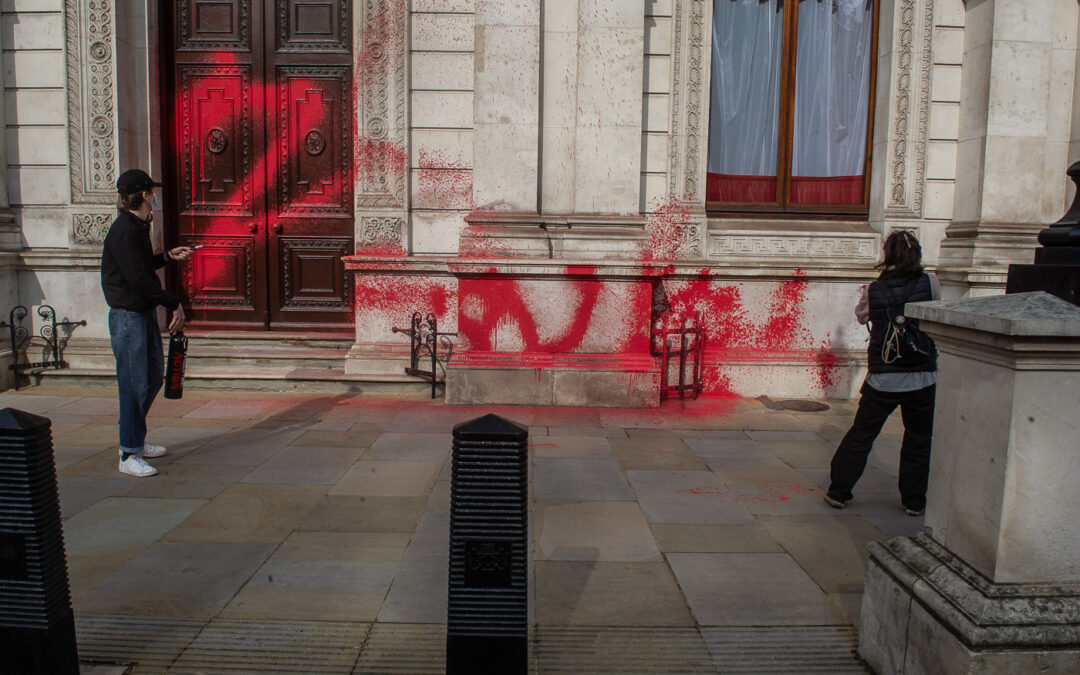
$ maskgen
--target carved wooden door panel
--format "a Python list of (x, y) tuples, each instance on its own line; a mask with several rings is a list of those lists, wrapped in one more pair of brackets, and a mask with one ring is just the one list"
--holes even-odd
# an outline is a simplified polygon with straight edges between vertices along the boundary
[(353, 247), (352, 195), (351, 8), (349, 0), (173, 0), (173, 43), (166, 87), (172, 134), (166, 138), (166, 197), (173, 243), (202, 246), (181, 268), (179, 289), (192, 327), (211, 329), (265, 329), (352, 332), (352, 293), (341, 260)]
[(342, 257), (353, 253), (352, 131), (353, 127), (351, 36), (352, 10), (348, 0), (272, 0), (277, 18), (266, 36), (267, 111), (269, 172), (274, 181), (268, 185), (268, 248), (270, 264), (270, 286), (277, 294), (270, 302), (270, 326), (294, 330), (340, 325), (352, 331), (352, 287), (346, 280)]

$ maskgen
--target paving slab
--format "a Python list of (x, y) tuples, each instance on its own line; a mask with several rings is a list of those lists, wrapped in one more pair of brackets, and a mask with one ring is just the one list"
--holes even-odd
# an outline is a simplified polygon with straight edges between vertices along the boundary
[(54, 466), (58, 472), (63, 469), (103, 453), (103, 448), (99, 445), (91, 446), (54, 446), (53, 450), (54, 462)]
[[(305, 533), (294, 533), (282, 546), (251, 578), (222, 612), (221, 618), (340, 621), (373, 621), (377, 615), (407, 542), (405, 535), (370, 535), (350, 533)], [(388, 538), (397, 536), (392, 547)]]
[(76, 401), (82, 397), (74, 396), (67, 396), (32, 394), (28, 392), (21, 394), (9, 393), (0, 395), (0, 408), (8, 407), (39, 415), (44, 415), (49, 412)]
[(57, 480), (60, 500), (60, 509), (63, 520), (69, 519), (82, 511), (106, 498), (116, 494), (130, 482), (117, 473), (116, 478), (65, 476), (58, 476)]
[(615, 459), (575, 459), (538, 457), (533, 460), (532, 475), (533, 499), (538, 500), (567, 501), (571, 500), (590, 501), (631, 501), (635, 498)]
[(431, 488), (440, 467), (437, 463), (413, 461), (378, 461), (360, 460), (330, 489), (330, 495), (359, 495), (375, 497), (409, 497), (426, 495)]
[(820, 441), (822, 440), (815, 432), (801, 431), (788, 431), (766, 430), (751, 429), (746, 431), (747, 436), (756, 441)]
[(345, 473), (366, 451), (364, 447), (305, 447), (289, 446), (243, 477), (241, 482), (250, 483), (320, 484), (333, 486)]
[(74, 603), (76, 613), (147, 615), (162, 617), (210, 618), (216, 616), (273, 551), (274, 546), (262, 544), (191, 542), (157, 542)]
[(868, 560), (867, 545), (872, 541), (884, 541), (886, 535), (862, 518), (856, 515), (836, 516), (822, 511), (821, 515), (801, 516), (760, 516), (759, 522), (814, 581), (819, 586), (828, 593), (841, 593), (860, 592), (863, 586), (864, 571)]
[(235, 465), (193, 464), (178, 463), (164, 464), (160, 460), (152, 460), (159, 470), (158, 474), (153, 477), (135, 480), (126, 480), (123, 488), (117, 492), (117, 496), (132, 497), (189, 499), (210, 500), (217, 496), (232, 484), (238, 481), (254, 467)]
[(659, 436), (614, 438), (609, 441), (621, 467), (625, 470), (678, 470), (689, 471), (706, 470), (707, 466), (681, 439), (672, 435)]
[(790, 556), (782, 554), (744, 553), (670, 553), (667, 558), (696, 620), (702, 626), (779, 626), (843, 624), (849, 621), (843, 611), (813, 582)]
[(231, 486), (169, 532), (163, 539), (170, 541), (227, 542), (233, 543), (276, 544), (282, 542), (311, 511), (328, 490), (324, 485), (240, 484)]
[(626, 475), (634, 490), (643, 512), (650, 523), (676, 523), (753, 524), (753, 518), (744, 506), (734, 500), (731, 493), (711, 471), (627, 471)]
[(662, 562), (617, 562), (549, 561), (539, 560), (535, 562), (536, 618), (538, 625), (573, 626), (692, 626), (693, 622), (682, 595), (668, 565)]
[[(303, 432), (289, 444), (293, 446), (342, 447), (351, 448), (369, 448), (379, 435), (378, 432), (354, 432), (346, 430), (313, 430), (304, 426), (295, 426), (296, 430)], [(291, 431), (295, 427), (289, 427)]]
[(395, 577), (378, 616), (378, 622), (409, 623), (445, 623), (447, 614), (449, 547), (449, 511), (425, 511), (418, 524), (414, 535), (400, 563)]
[(529, 447), (535, 457), (574, 459), (609, 459), (614, 458), (609, 440), (606, 436), (576, 436), (561, 435), (536, 438), (530, 438)]
[(209, 418), (239, 420), (251, 420), (270, 408), (273, 403), (265, 400), (212, 400), (205, 403), (182, 416), (188, 419), (205, 419)]
[(329, 495), (322, 498), (313, 510), (299, 525), (299, 530), (361, 532), (413, 532), (425, 507), (426, 498), (422, 497), (384, 497), (341, 495)]
[(119, 442), (119, 430), (115, 423), (109, 424), (89, 424), (65, 433), (54, 433), (53, 440), (55, 445), (59, 446), (108, 445), (117, 446)]
[(178, 456), (225, 435), (229, 430), (217, 427), (178, 426), (167, 425), (152, 425), (148, 428), (147, 441), (153, 444), (165, 446), (172, 454)]
[(422, 433), (384, 432), (371, 442), (370, 457), (386, 460), (434, 462), (444, 462), (451, 454), (453, 438), (451, 433)]
[(192, 452), (185, 455), (177, 461), (184, 462), (211, 464), (259, 465), (277, 454), (304, 432), (300, 431), (278, 432), (272, 430), (240, 429), (232, 431), (206, 443)]
[(638, 505), (633, 502), (581, 502), (568, 504), (538, 504), (533, 511), (533, 529), (536, 541), (534, 554), (536, 560), (635, 561), (660, 561), (661, 556), (648, 525)]
[(593, 427), (581, 426), (583, 427), (571, 427), (547, 426), (547, 435), (558, 437), (564, 436), (615, 437), (625, 437), (626, 433), (621, 429), (597, 426)]
[(69, 555), (124, 555), (131, 556), (149, 546), (204, 505), (206, 501), (191, 499), (153, 499), (118, 497), (109, 497), (98, 502), (65, 521), (64, 526), (65, 549)]
[(51, 414), (68, 415), (118, 415), (118, 397), (113, 397), (88, 397), (80, 398), (65, 405), (58, 407), (51, 411)]
[(684, 524), (652, 523), (651, 528), (659, 549), (665, 553), (696, 552), (708, 553), (713, 552), (780, 553), (785, 551), (772, 537), (769, 532), (758, 524), (740, 525)]
[(704, 459), (718, 459), (722, 460), (729, 457), (754, 456), (766, 458), (772, 456), (767, 447), (756, 441), (745, 439), (732, 439), (705, 437), (701, 438), (687, 437), (682, 441), (700, 457)]
[(835, 446), (823, 441), (763, 441), (762, 444), (775, 456), (793, 468), (829, 468), (835, 450)]

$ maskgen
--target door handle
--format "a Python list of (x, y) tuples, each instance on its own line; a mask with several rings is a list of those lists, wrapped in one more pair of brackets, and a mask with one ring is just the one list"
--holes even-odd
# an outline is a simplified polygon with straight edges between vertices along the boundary
[(271, 232), (276, 235), (280, 235), (283, 229), (281, 223), (273, 223), (270, 227)]
[(256, 223), (250, 223), (248, 226), (249, 231), (252, 233), (257, 233), (258, 229), (258, 224)]

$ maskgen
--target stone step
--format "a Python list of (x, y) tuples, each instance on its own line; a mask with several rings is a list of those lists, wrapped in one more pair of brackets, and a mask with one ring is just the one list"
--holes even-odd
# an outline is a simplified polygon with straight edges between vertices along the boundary
[[(430, 382), (405, 375), (350, 375), (339, 369), (315, 368), (236, 366), (205, 366), (189, 365), (185, 371), (184, 389), (239, 389), (256, 391), (338, 393), (419, 393), (430, 392)], [(32, 376), (36, 382), (60, 385), (102, 385), (115, 383), (115, 370), (103, 368), (69, 368), (60, 370), (46, 370)]]

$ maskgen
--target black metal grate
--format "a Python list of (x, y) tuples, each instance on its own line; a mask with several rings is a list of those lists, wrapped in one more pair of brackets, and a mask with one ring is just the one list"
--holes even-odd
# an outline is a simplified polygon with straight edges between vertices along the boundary
[(52, 448), (50, 419), (7, 408), (0, 411), (0, 663), (19, 673), (78, 673), (73, 616), (70, 599), (56, 476)]
[(452, 471), (447, 639), (447, 673), (527, 673), (528, 614), (527, 563), (528, 512), (527, 507), (528, 468), (527, 447), (528, 430), (493, 414), (457, 425), (454, 429)]

